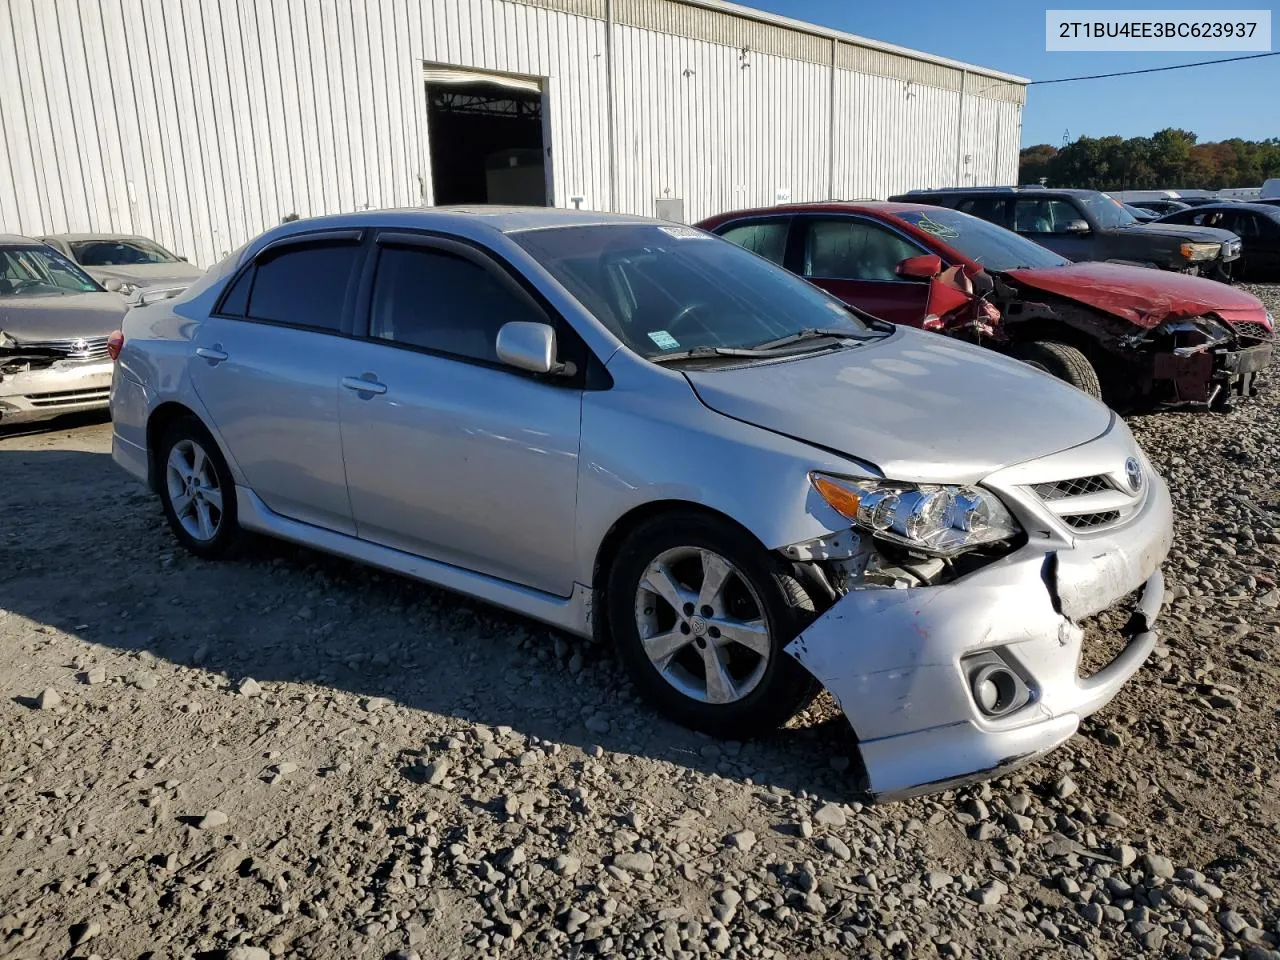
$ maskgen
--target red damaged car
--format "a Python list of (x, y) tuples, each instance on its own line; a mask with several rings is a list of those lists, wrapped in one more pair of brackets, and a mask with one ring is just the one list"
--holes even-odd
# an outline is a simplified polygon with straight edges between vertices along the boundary
[(1274, 320), (1257, 297), (1225, 284), (1202, 278), (1139, 267), (1099, 262), (1072, 262), (1008, 230), (958, 211), (923, 204), (876, 202), (829, 202), (740, 211), (710, 218), (698, 225), (788, 268), (860, 310), (893, 322), (938, 331), (996, 349), (1032, 363), (1121, 409), (1152, 403), (1191, 403), (1224, 408), (1233, 396), (1254, 396), (1256, 375), (1269, 364)]

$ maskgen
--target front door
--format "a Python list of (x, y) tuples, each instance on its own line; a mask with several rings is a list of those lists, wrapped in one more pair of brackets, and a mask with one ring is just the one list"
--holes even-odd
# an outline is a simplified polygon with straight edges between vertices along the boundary
[(212, 426), (251, 489), (277, 514), (348, 534), (354, 533), (344, 474), (337, 397), (348, 340), (340, 336), (363, 255), (357, 233), (337, 238), (313, 239), (267, 249), (232, 285), (211, 318), (201, 322), (190, 345), (189, 371), (195, 389), (213, 422)]
[(565, 597), (572, 593), (575, 517), (582, 391), (572, 379), (532, 376), (499, 364), (495, 350), (496, 334), (504, 322), (549, 320), (516, 282), (477, 249), (453, 242), (393, 234), (379, 242), (367, 322), (368, 336), (348, 343), (339, 402), (349, 495), (360, 538)]
[(801, 275), (845, 302), (872, 315), (894, 323), (919, 327), (925, 318), (930, 289), (929, 281), (899, 277), (895, 270), (902, 260), (928, 253), (923, 247), (884, 226), (865, 218), (853, 216), (801, 217), (797, 226), (803, 233)]
[[(1082, 210), (1067, 199), (1055, 198), (1029, 198), (1019, 197), (1014, 204), (1014, 231), (1072, 261), (1085, 261), (1097, 259), (1096, 238)], [(1083, 230), (1071, 230), (1068, 226), (1085, 226)]]

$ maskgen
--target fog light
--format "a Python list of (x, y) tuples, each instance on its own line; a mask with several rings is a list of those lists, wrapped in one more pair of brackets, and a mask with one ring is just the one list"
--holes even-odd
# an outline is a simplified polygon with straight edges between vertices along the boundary
[(1023, 680), (994, 652), (987, 651), (967, 659), (966, 667), (972, 695), (980, 711), (987, 717), (1001, 717), (1018, 709), (1029, 701), (1031, 694)]

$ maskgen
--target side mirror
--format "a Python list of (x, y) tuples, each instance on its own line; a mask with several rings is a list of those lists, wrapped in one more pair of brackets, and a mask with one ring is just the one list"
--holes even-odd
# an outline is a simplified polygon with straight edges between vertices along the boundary
[(102, 283), (104, 289), (110, 292), (121, 292), (124, 285), (119, 279), (113, 278), (109, 278)]
[(942, 272), (943, 266), (941, 258), (935, 254), (925, 254), (902, 260), (896, 267), (896, 272), (899, 276), (917, 279), (931, 279)]
[(499, 330), (496, 341), (496, 354), (502, 362), (514, 368), (538, 374), (561, 374), (572, 375), (575, 371), (573, 364), (556, 362), (556, 334), (551, 326), (544, 323), (524, 321), (514, 321), (504, 324)]
[(1081, 234), (1090, 232), (1090, 228), (1086, 220), (1080, 219), (1067, 222), (1064, 226), (1062, 232), (1076, 234)]

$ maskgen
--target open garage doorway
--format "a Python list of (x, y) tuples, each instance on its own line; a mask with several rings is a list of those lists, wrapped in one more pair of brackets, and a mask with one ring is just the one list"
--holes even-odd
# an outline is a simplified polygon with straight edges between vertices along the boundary
[(547, 130), (544, 92), (539, 80), (446, 67), (426, 66), (425, 82), (433, 200), (435, 204), (489, 204), (550, 205), (552, 201), (546, 148)]

